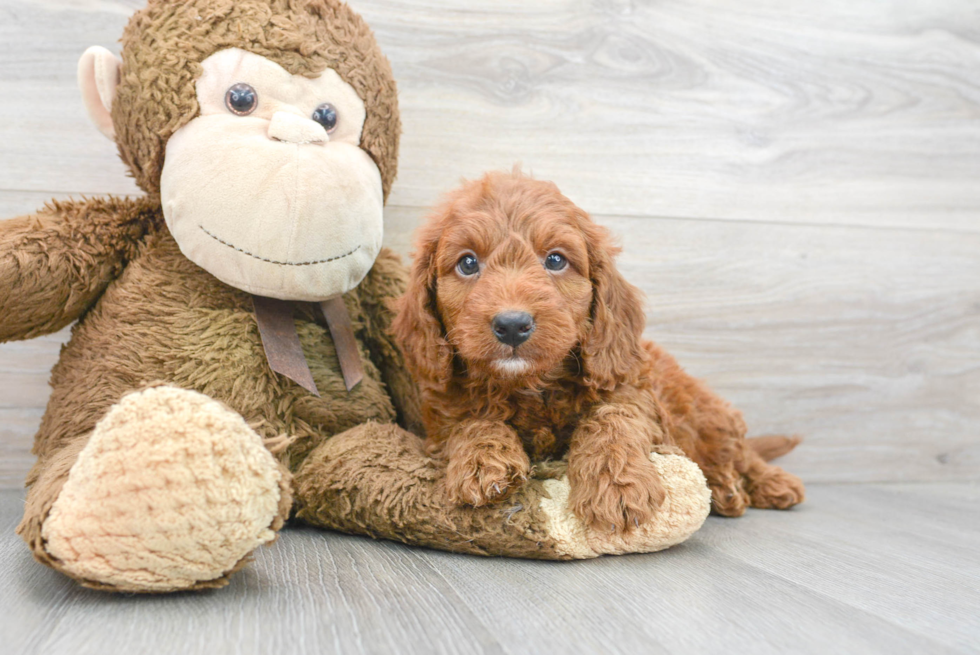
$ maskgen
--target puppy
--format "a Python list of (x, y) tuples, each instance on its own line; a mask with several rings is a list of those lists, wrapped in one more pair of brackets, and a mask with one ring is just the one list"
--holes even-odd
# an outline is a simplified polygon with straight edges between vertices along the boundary
[(741, 414), (682, 369), (670, 355), (642, 337), (645, 322), (640, 293), (614, 268), (613, 257), (618, 253), (607, 232), (549, 183), (515, 173), (491, 173), (449, 194), (418, 232), (416, 253), (406, 294), (397, 302), (393, 333), (421, 390), (428, 452), (447, 461), (446, 486), (451, 502), (479, 506), (500, 501), (526, 479), (532, 459), (567, 457), (571, 508), (591, 528), (625, 532), (647, 520), (665, 499), (664, 490), (649, 455), (654, 444), (677, 445), (703, 469), (712, 492), (713, 511), (726, 516), (740, 516), (747, 506), (785, 509), (804, 500), (804, 488), (799, 479), (764, 461), (790, 450), (798, 441), (780, 436), (747, 441)]

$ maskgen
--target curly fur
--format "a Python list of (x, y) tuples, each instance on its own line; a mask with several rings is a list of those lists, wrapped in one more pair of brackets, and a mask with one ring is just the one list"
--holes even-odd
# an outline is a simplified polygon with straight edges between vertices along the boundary
[[(491, 173), (449, 194), (420, 229), (407, 293), (397, 303), (393, 332), (420, 387), (429, 453), (446, 459), (448, 496), (457, 503), (478, 506), (503, 500), (527, 475), (530, 460), (567, 456), (573, 511), (593, 528), (629, 531), (652, 516), (664, 499), (664, 490), (647, 454), (655, 444), (677, 445), (702, 468), (712, 491), (713, 510), (727, 516), (740, 516), (747, 506), (786, 508), (804, 500), (804, 487), (797, 478), (767, 463), (746, 437), (742, 415), (701, 382), (687, 375), (670, 355), (642, 337), (645, 321), (640, 293), (614, 267), (615, 247), (608, 232), (550, 184), (515, 173)], [(527, 341), (513, 348), (498, 341), (490, 328), (494, 316), (503, 311), (523, 311), (533, 316), (536, 326)], [(796, 444), (787, 438), (771, 437), (758, 445), (761, 453), (780, 454)], [(475, 275), (463, 275), (456, 266), (465, 253), (478, 257), (481, 269)], [(561, 253), (569, 264), (561, 271), (548, 271), (542, 263), (551, 251)]]

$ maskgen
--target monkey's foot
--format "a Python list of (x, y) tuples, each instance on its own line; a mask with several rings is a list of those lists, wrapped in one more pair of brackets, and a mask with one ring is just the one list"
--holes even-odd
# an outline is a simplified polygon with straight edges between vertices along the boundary
[(88, 586), (131, 592), (161, 592), (223, 585), (226, 577), (243, 566), (249, 553), (261, 544), (273, 541), (282, 522), (281, 500), (288, 495), (279, 465), (241, 416), (204, 395), (171, 387), (155, 387), (123, 397), (101, 420), (70, 471), (69, 476), (42, 527), (46, 551), (58, 561), (59, 568)]

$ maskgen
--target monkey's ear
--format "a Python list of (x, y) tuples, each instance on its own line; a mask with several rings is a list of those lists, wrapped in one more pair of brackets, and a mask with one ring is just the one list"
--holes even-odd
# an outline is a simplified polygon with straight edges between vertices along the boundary
[(79, 60), (77, 76), (84, 103), (91, 120), (100, 131), (112, 141), (116, 138), (111, 116), (111, 109), (116, 89), (120, 79), (122, 61), (105, 48), (100, 46), (92, 46), (85, 51)]

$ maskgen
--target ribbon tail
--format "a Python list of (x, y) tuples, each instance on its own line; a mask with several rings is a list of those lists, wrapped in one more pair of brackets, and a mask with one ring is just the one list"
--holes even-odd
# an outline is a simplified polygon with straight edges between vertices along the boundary
[(290, 303), (282, 300), (252, 295), (252, 300), (261, 339), (268, 363), (273, 371), (288, 378), (316, 396), (320, 396), (300, 343)]
[(351, 321), (342, 297), (336, 297), (320, 302), (320, 308), (326, 320), (332, 337), (347, 391), (350, 392), (364, 378), (364, 370), (357, 347)]

